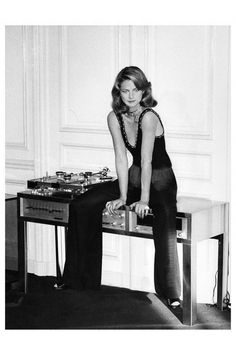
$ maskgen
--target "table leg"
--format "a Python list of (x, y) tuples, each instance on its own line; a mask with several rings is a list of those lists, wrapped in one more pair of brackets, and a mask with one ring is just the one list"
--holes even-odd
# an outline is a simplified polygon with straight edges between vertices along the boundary
[(22, 289), (22, 283), (23, 285), (23, 290), (26, 295), (27, 291), (27, 222), (21, 220), (20, 217), (20, 200), (18, 199), (17, 203), (17, 207), (18, 213), (17, 211), (18, 219), (18, 224), (17, 222), (18, 228), (18, 258), (18, 263), (19, 283), (19, 288)]
[(56, 224), (55, 226), (55, 245), (56, 261), (56, 266), (57, 284), (60, 284), (62, 279), (61, 271), (59, 263), (58, 248), (58, 232)]
[(67, 242), (68, 228), (66, 225), (64, 229), (65, 241), (65, 253), (66, 255), (67, 246)]

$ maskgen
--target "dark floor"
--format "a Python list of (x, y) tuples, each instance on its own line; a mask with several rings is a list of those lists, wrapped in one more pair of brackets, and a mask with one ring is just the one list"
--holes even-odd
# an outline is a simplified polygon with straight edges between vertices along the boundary
[(55, 280), (53, 277), (39, 277), (35, 275), (29, 274), (29, 289), (27, 295), (22, 294), (15, 288), (17, 284), (17, 273), (11, 272), (6, 272), (6, 302), (5, 325), (6, 329), (181, 329), (231, 329), (231, 313), (229, 309), (220, 312), (214, 305), (198, 304), (198, 316), (196, 324), (192, 328), (182, 324), (182, 311), (180, 307), (173, 311), (169, 309), (155, 294), (115, 287), (107, 286), (102, 286), (101, 290), (97, 291), (88, 290), (80, 292), (73, 290), (56, 291), (53, 287)]

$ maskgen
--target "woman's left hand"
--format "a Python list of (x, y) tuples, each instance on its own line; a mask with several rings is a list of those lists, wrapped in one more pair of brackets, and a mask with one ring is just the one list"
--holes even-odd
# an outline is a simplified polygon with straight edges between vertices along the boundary
[(147, 203), (142, 201), (139, 201), (132, 203), (130, 206), (131, 209), (134, 209), (135, 213), (141, 218), (144, 218), (148, 213), (150, 209)]
[(120, 208), (120, 207), (125, 205), (125, 201), (121, 198), (118, 199), (110, 201), (107, 202), (106, 205), (107, 210), (110, 215), (114, 215), (117, 214), (116, 210)]

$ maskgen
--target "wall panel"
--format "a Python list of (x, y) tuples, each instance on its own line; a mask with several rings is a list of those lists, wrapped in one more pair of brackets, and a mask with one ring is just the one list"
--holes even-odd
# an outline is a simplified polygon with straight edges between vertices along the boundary
[(156, 28), (155, 34), (156, 44), (156, 63), (153, 83), (157, 89), (157, 94), (160, 105), (159, 108), (165, 123), (168, 134), (184, 136), (197, 136), (198, 138), (211, 139), (212, 131), (212, 72), (213, 68), (212, 63), (212, 52), (213, 30), (210, 26), (161, 26)]
[(111, 99), (109, 94), (113, 83), (116, 70), (116, 64), (118, 61), (118, 55), (117, 48), (118, 34), (114, 27), (107, 26), (102, 26), (98, 28), (95, 26), (72, 26), (68, 27), (63, 27), (61, 34), (61, 67), (62, 71), (61, 80), (62, 106), (61, 131), (69, 130), (88, 129), (94, 130), (99, 129), (106, 130), (106, 119)]
[(33, 139), (32, 134), (32, 91), (30, 73), (31, 73), (32, 57), (32, 32), (29, 28), (22, 26), (6, 26), (5, 56), (5, 104), (6, 120), (5, 125), (6, 159), (33, 159), (33, 154), (32, 143)]
[(6, 35), (6, 55), (5, 59), (6, 65), (6, 70), (5, 72), (7, 85), (6, 86), (6, 114), (7, 118), (6, 123), (6, 146), (21, 149), (26, 149), (27, 145), (26, 138), (26, 123), (25, 100), (26, 96), (25, 77), (25, 63), (24, 59), (25, 53), (24, 32), (22, 27), (14, 26), (8, 28)]
[[(114, 154), (113, 149), (109, 146), (101, 146), (89, 144), (85, 145), (73, 145), (68, 143), (66, 144), (61, 144), (61, 159), (60, 166), (69, 168), (74, 169), (78, 171), (78, 166), (80, 170), (85, 170), (89, 169), (93, 171), (98, 171), (98, 169), (102, 169), (103, 167), (108, 166), (111, 171), (115, 172), (114, 159)], [(100, 157), (98, 159), (94, 157)]]

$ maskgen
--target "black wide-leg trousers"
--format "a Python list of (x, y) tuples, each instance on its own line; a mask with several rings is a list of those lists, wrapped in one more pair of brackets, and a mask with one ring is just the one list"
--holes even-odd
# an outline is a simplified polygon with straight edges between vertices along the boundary
[[(69, 210), (69, 218), (66, 248), (66, 259), (63, 276), (63, 283), (67, 284), (69, 287), (81, 290), (86, 289), (98, 289), (101, 284), (102, 262), (102, 213), (107, 202), (119, 198), (120, 194), (118, 180), (102, 184), (88, 191), (71, 202)], [(155, 249), (154, 274), (154, 280), (156, 292), (163, 297), (174, 298), (179, 297), (181, 290), (176, 235), (176, 200), (177, 186), (174, 174), (172, 168), (163, 168), (161, 169), (153, 169), (152, 174), (149, 205), (152, 210), (154, 215), (153, 224), (153, 234)], [(129, 179), (127, 199), (127, 205), (140, 200), (141, 191), (141, 181), (140, 168), (133, 164), (129, 170)]]

